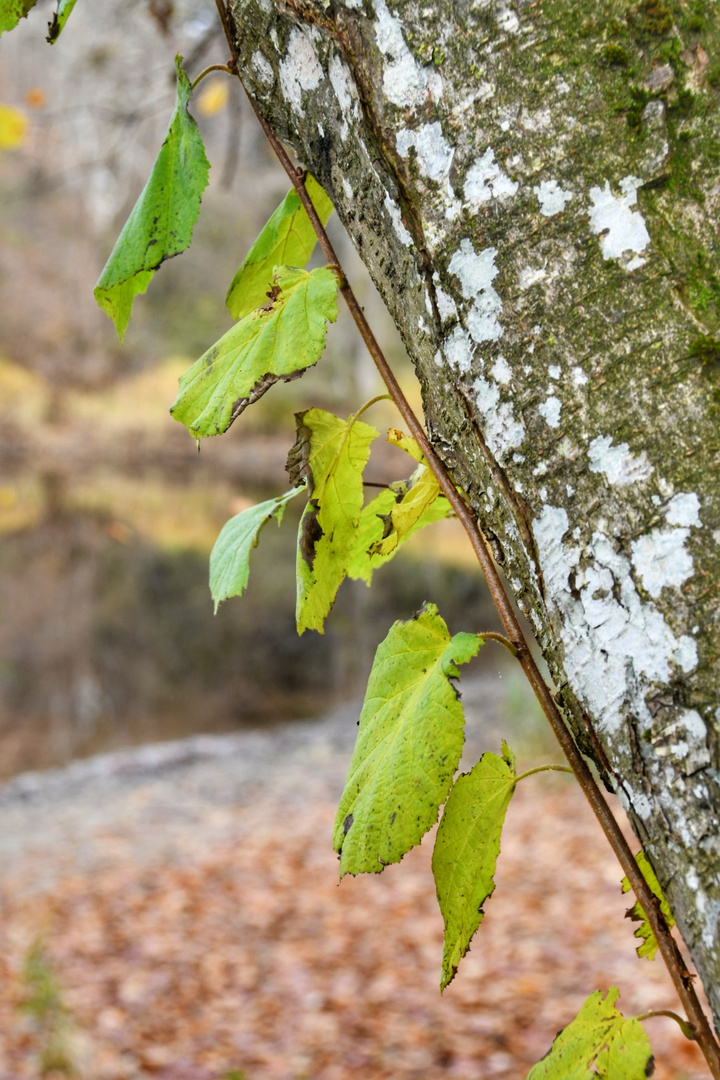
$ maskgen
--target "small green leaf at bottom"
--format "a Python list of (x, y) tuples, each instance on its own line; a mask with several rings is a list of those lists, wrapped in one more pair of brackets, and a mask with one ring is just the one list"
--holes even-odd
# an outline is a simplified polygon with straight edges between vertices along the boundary
[(615, 1005), (620, 992), (612, 986), (605, 997), (598, 990), (587, 998), (575, 1019), (557, 1035), (548, 1054), (531, 1069), (526, 1080), (595, 1080), (599, 1077), (609, 1080), (643, 1080), (652, 1074), (654, 1065), (651, 1047), (646, 1034), (638, 1020), (625, 1018)]
[(231, 518), (223, 527), (213, 548), (210, 558), (210, 587), (216, 613), (221, 602), (231, 597), (242, 595), (247, 585), (249, 574), (249, 559), (252, 548), (257, 547), (260, 531), (273, 516), (281, 522), (286, 504), (303, 488), (294, 488), (281, 496), (250, 507)]
[(493, 892), (496, 885), (493, 878), (500, 849), (501, 833), (507, 809), (514, 792), (516, 780), (515, 757), (507, 744), (503, 743), (503, 756), (486, 752), (471, 771), (458, 777), (447, 799), (435, 843), (432, 864), (438, 898), (445, 925), (441, 986), (442, 991), (453, 980), (460, 961), (468, 951), (471, 940), (484, 916), (483, 905)]

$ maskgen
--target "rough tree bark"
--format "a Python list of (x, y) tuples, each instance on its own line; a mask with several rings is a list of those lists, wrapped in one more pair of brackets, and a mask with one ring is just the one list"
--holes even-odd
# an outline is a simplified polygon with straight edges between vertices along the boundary
[(400, 329), (421, 381), (431, 441), (472, 502), (519, 604), (531, 620), (558, 689), (557, 700), (580, 745), (597, 763), (624, 806), (665, 890), (719, 1021), (720, 1015), (720, 872), (718, 738), (720, 727), (720, 499), (718, 489), (720, 390), (720, 274), (718, 270), (720, 21), (715, 5), (691, 0), (596, 0), (432, 0), (231, 0), (244, 84), (260, 111), (325, 187)]

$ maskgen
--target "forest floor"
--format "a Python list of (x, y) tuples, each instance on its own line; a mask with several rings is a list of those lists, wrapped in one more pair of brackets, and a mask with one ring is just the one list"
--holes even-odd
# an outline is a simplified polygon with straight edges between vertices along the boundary
[[(345, 880), (340, 887), (329, 834), (356, 730), (357, 708), (347, 707), (320, 721), (134, 749), (76, 763), (63, 770), (20, 776), (0, 789), (0, 855), (4, 868), (0, 890), (0, 1080), (72, 1075), (93, 1080), (345, 1080), (350, 1077), (377, 1080), (497, 1080), (522, 1078), (592, 991), (617, 985), (625, 1015), (678, 1006), (662, 963), (638, 960), (617, 866), (575, 784), (563, 775), (543, 774), (521, 784), (508, 813), (494, 893), (472, 949), (444, 997), (438, 991), (443, 930), (431, 880), (429, 841), (378, 877)], [(700, 1056), (669, 1019), (647, 1022), (661, 1080), (695, 1080), (706, 1075)], [(464, 693), (474, 748), (499, 750), (497, 676), (471, 680)]]

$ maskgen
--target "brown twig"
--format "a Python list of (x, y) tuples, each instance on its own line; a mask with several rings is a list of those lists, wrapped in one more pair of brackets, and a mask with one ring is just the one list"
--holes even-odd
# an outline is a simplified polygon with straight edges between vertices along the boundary
[[(656, 898), (646, 881), (610, 808), (563, 720), (552, 695), (535, 662), (492, 556), (488, 542), (473, 511), (455, 486), (445, 466), (430, 443), (423, 427), (410, 406), (344, 274), (338, 274), (340, 290), (366, 346), (396, 406), (423, 453), (444, 494), (464, 528), (485, 576), (491, 596), (509, 640), (517, 650), (517, 657), (569, 763), (644, 911), (679, 996), (714, 1080), (720, 1080), (720, 1049), (695, 991), (676, 942), (669, 930)], [(249, 93), (248, 99), (269, 142), (295, 189), (312, 223), (325, 258), (330, 265), (340, 268), (340, 262), (305, 187), (303, 170), (296, 167)], [(222, 0), (215, 0), (234, 60), (232, 65), (240, 78), (237, 68), (238, 55), (229, 16)]]

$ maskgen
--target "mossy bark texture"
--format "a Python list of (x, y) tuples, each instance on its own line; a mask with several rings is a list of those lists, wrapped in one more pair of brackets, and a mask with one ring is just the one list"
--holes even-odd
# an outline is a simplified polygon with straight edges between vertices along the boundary
[(581, 746), (595, 758), (625, 807), (662, 884), (719, 1020), (720, 1016), (720, 773), (720, 487), (720, 239), (720, 13), (704, 0), (531, 0), (232, 0), (243, 82), (271, 126), (324, 185), (403, 334), (423, 388), (427, 424), (434, 444), (476, 510), (512, 589), (534, 627), (558, 688), (559, 703)]

